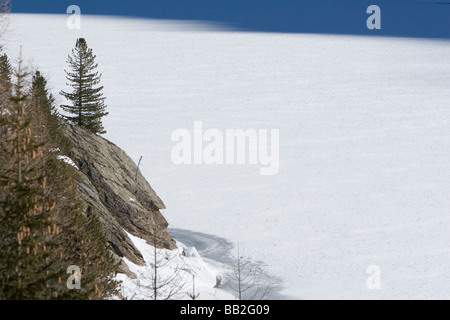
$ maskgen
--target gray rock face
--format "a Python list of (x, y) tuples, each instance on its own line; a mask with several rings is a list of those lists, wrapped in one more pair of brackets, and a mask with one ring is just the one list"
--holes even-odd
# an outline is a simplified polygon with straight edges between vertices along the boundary
[[(136, 165), (123, 150), (107, 140), (90, 132), (83, 128), (76, 126), (67, 126), (67, 135), (73, 142), (74, 146), (68, 155), (79, 168), (80, 176), (78, 187), (80, 199), (86, 207), (90, 206), (98, 213), (108, 240), (114, 253), (120, 257), (124, 257), (136, 264), (141, 265), (145, 263), (141, 254), (132, 242), (124, 230), (133, 235), (146, 240), (150, 245), (156, 242), (157, 247), (171, 249), (176, 247), (175, 242), (167, 232), (168, 223), (159, 210), (165, 208), (164, 204), (138, 170)], [(129, 272), (123, 264), (124, 272)]]

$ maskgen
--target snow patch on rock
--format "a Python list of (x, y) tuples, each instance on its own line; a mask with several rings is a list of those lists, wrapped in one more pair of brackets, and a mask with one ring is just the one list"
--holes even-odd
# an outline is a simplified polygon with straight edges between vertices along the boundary
[(74, 164), (73, 160), (68, 157), (64, 155), (59, 155), (58, 154), (57, 159), (62, 161), (70, 165), (76, 169), (79, 170), (79, 169), (75, 163)]

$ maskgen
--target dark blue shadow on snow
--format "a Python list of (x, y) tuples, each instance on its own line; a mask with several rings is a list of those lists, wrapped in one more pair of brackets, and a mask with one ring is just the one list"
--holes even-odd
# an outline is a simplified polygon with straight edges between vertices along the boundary
[[(314, 33), (393, 36), (431, 38), (450, 38), (450, 0), (319, 0), (126, 0), (52, 0), (12, 0), (12, 12), (21, 13), (65, 13), (68, 6), (74, 4), (81, 8), (82, 14), (113, 15), (175, 20), (201, 20), (226, 25), (234, 29), (244, 31), (298, 33)], [(366, 21), (369, 16), (366, 12), (367, 7), (373, 4), (378, 5), (381, 9), (381, 30), (369, 30), (366, 26)]]

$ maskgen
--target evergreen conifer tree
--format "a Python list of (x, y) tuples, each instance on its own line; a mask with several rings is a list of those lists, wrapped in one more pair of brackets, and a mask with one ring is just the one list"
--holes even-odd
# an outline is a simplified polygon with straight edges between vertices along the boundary
[(9, 103), (10, 94), (11, 86), (11, 76), (12, 70), (10, 62), (7, 55), (3, 53), (0, 56), (0, 114), (4, 113)]
[(61, 235), (63, 237), (62, 242), (66, 244), (65, 251), (63, 257), (67, 265), (72, 264), (79, 266), (81, 271), (81, 290), (76, 290), (66, 291), (67, 296), (71, 299), (87, 299), (92, 300), (105, 299), (118, 294), (119, 281), (113, 279), (117, 274), (120, 263), (114, 256), (110, 249), (109, 245), (102, 229), (102, 225), (96, 213), (89, 206), (84, 214), (77, 210), (69, 212), (65, 220), (65, 226)]
[(4, 53), (0, 55), (0, 83), (4, 86), (8, 88), (10, 88), (11, 84), (11, 77), (12, 69), (8, 56)]
[(11, 98), (11, 111), (0, 117), (0, 125), (6, 129), (4, 148), (1, 153), (0, 184), (0, 253), (0, 299), (48, 299), (53, 297), (51, 281), (60, 273), (55, 267), (58, 260), (55, 253), (56, 247), (52, 239), (59, 232), (51, 213), (54, 203), (48, 194), (46, 179), (42, 169), (42, 163), (43, 155), (40, 143), (36, 141), (31, 129), (31, 119), (28, 106), (29, 94), (26, 82), (28, 74), (19, 58), (18, 66), (13, 72), (15, 81), (12, 85)]
[(36, 71), (32, 79), (31, 94), (31, 102), (34, 109), (34, 116), (39, 118), (35, 122), (37, 126), (39, 126), (38, 130), (45, 131), (45, 136), (49, 139), (46, 141), (52, 144), (50, 147), (58, 147), (62, 143), (61, 139), (63, 138), (61, 132), (61, 119), (54, 104), (55, 100), (53, 96), (49, 91), (47, 81), (40, 71)]
[[(30, 83), (30, 74), (19, 59), (18, 67), (12, 69), (12, 80), (5, 84), (0, 83), (0, 88), (11, 86), (7, 100), (0, 102), (0, 125), (0, 299), (105, 299), (117, 294), (118, 282), (114, 280), (120, 261), (112, 254), (97, 211), (84, 207), (77, 194), (77, 170), (57, 159), (54, 152), (46, 152), (52, 129), (51, 118), (58, 118), (52, 106), (53, 100), (47, 89), (47, 83), (41, 74), (37, 72)], [(66, 271), (69, 265), (78, 265), (81, 270), (81, 289), (70, 290), (66, 285), (67, 277)], [(57, 136), (64, 136), (64, 131), (62, 127), (54, 129)], [(56, 147), (62, 142), (53, 141)]]
[(85, 38), (79, 38), (76, 43), (75, 47), (72, 51), (72, 55), (69, 55), (67, 62), (71, 68), (70, 72), (66, 70), (66, 78), (70, 82), (66, 84), (73, 88), (72, 92), (61, 91), (61, 95), (72, 103), (69, 105), (61, 105), (62, 109), (68, 113), (64, 118), (75, 124), (82, 126), (97, 134), (102, 134), (106, 133), (100, 119), (109, 113), (105, 111), (106, 107), (104, 102), (105, 98), (102, 93), (103, 86), (95, 87), (100, 83), (101, 75), (95, 69), (99, 66), (95, 61), (96, 57), (93, 53), (92, 49), (88, 47)]

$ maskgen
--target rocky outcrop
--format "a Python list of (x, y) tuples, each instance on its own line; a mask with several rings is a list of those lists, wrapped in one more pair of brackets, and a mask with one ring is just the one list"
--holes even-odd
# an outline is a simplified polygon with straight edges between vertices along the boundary
[(68, 155), (79, 169), (78, 194), (84, 206), (93, 210), (98, 213), (108, 240), (114, 253), (120, 257), (124, 257), (136, 264), (141, 265), (145, 264), (142, 255), (129, 238), (126, 232), (146, 240), (150, 244), (163, 248), (175, 249), (175, 243), (167, 232), (168, 223), (159, 211), (166, 208), (162, 201), (141, 174), (133, 160), (129, 158), (125, 152), (109, 141), (83, 128), (76, 126), (66, 126), (67, 137), (74, 143)]

